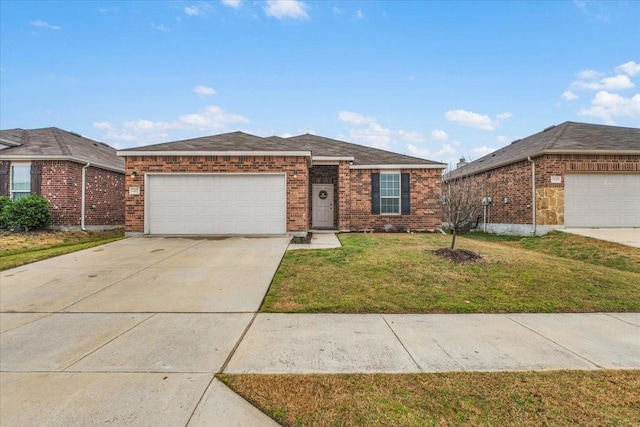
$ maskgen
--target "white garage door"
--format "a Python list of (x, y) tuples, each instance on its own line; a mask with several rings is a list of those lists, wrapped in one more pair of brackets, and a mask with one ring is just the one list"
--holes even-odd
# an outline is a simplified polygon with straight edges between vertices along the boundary
[(250, 174), (169, 174), (167, 175), (148, 175), (146, 229), (148, 234), (186, 234), (220, 235), (233, 234), (286, 234), (286, 184), (284, 175)]
[(640, 227), (640, 174), (567, 174), (565, 178), (565, 226), (570, 227)]

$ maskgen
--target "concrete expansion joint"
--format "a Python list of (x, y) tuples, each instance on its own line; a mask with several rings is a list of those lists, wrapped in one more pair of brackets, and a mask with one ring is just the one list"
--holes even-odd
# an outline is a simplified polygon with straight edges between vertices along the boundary
[(607, 316), (619, 321), (623, 322), (631, 326), (633, 326), (639, 328), (640, 328), (640, 325), (628, 321), (619, 317), (618, 317), (611, 313), (605, 313)]
[(507, 314), (505, 317), (524, 328), (528, 330), (568, 352), (581, 359), (591, 364), (599, 369), (606, 369), (606, 367), (602, 366), (566, 347), (533, 329), (512, 318)]
[(380, 316), (397, 340), (402, 347), (413, 363), (422, 374), (424, 371), (415, 359), (411, 352), (407, 349), (405, 345), (399, 337), (396, 332), (391, 326), (389, 322), (385, 317), (384, 314), (380, 314)]
[[(73, 361), (72, 363), (65, 367), (61, 369), (61, 372), (67, 372), (68, 369), (80, 362), (84, 359), (95, 353), (117, 339), (126, 334), (148, 320), (155, 316), (155, 313), (149, 316), (136, 323), (129, 328), (119, 334), (115, 336), (111, 339), (106, 341), (101, 345), (95, 348), (77, 360)], [(60, 314), (66, 314), (65, 312)]]

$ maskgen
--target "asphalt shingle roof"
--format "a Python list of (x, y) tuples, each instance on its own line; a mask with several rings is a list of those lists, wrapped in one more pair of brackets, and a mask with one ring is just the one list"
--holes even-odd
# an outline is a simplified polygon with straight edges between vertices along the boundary
[(0, 130), (0, 141), (8, 141), (13, 144), (19, 144), (0, 150), (0, 157), (9, 158), (16, 156), (27, 159), (29, 158), (46, 160), (48, 158), (66, 158), (81, 162), (89, 162), (95, 165), (118, 171), (124, 171), (124, 159), (117, 156), (117, 150), (107, 145), (55, 127), (28, 130), (18, 129)]
[(454, 174), (468, 175), (474, 174), (527, 159), (530, 156), (534, 157), (547, 153), (587, 153), (640, 154), (640, 129), (572, 122), (568, 121), (556, 126), (553, 126), (531, 136), (512, 142), (511, 144), (457, 169)]
[(275, 136), (264, 138), (240, 132), (222, 134), (128, 149), (121, 152), (133, 154), (137, 152), (188, 151), (248, 151), (294, 151), (311, 152), (312, 156), (329, 157), (354, 157), (354, 165), (425, 165), (446, 166), (441, 163), (382, 150), (328, 138), (308, 134), (285, 138)]

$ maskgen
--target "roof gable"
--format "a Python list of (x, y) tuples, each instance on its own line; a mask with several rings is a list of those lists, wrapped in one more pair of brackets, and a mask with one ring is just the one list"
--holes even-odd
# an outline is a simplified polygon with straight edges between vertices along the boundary
[(124, 160), (118, 157), (115, 149), (104, 143), (98, 142), (74, 133), (69, 132), (53, 127), (29, 130), (17, 129), (4, 130), (0, 131), (0, 143), (10, 145), (2, 150), (2, 155), (4, 159), (37, 160), (55, 160), (64, 159), (79, 162), (91, 163), (96, 166), (118, 171), (124, 171)]
[(551, 126), (538, 133), (516, 141), (489, 154), (456, 169), (456, 174), (466, 175), (475, 174), (544, 154), (564, 154), (578, 153), (591, 154), (595, 153), (628, 154), (640, 154), (640, 129), (572, 122), (568, 121), (556, 126)]

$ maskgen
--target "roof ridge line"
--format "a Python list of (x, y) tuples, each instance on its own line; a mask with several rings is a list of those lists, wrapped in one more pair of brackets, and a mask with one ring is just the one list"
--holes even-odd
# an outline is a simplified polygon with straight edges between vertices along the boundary
[(60, 134), (61, 130), (62, 129), (55, 127), (50, 128), (53, 130), (54, 137), (61, 151), (64, 155), (72, 155), (71, 151), (67, 145), (68, 144), (63, 144), (62, 137)]

